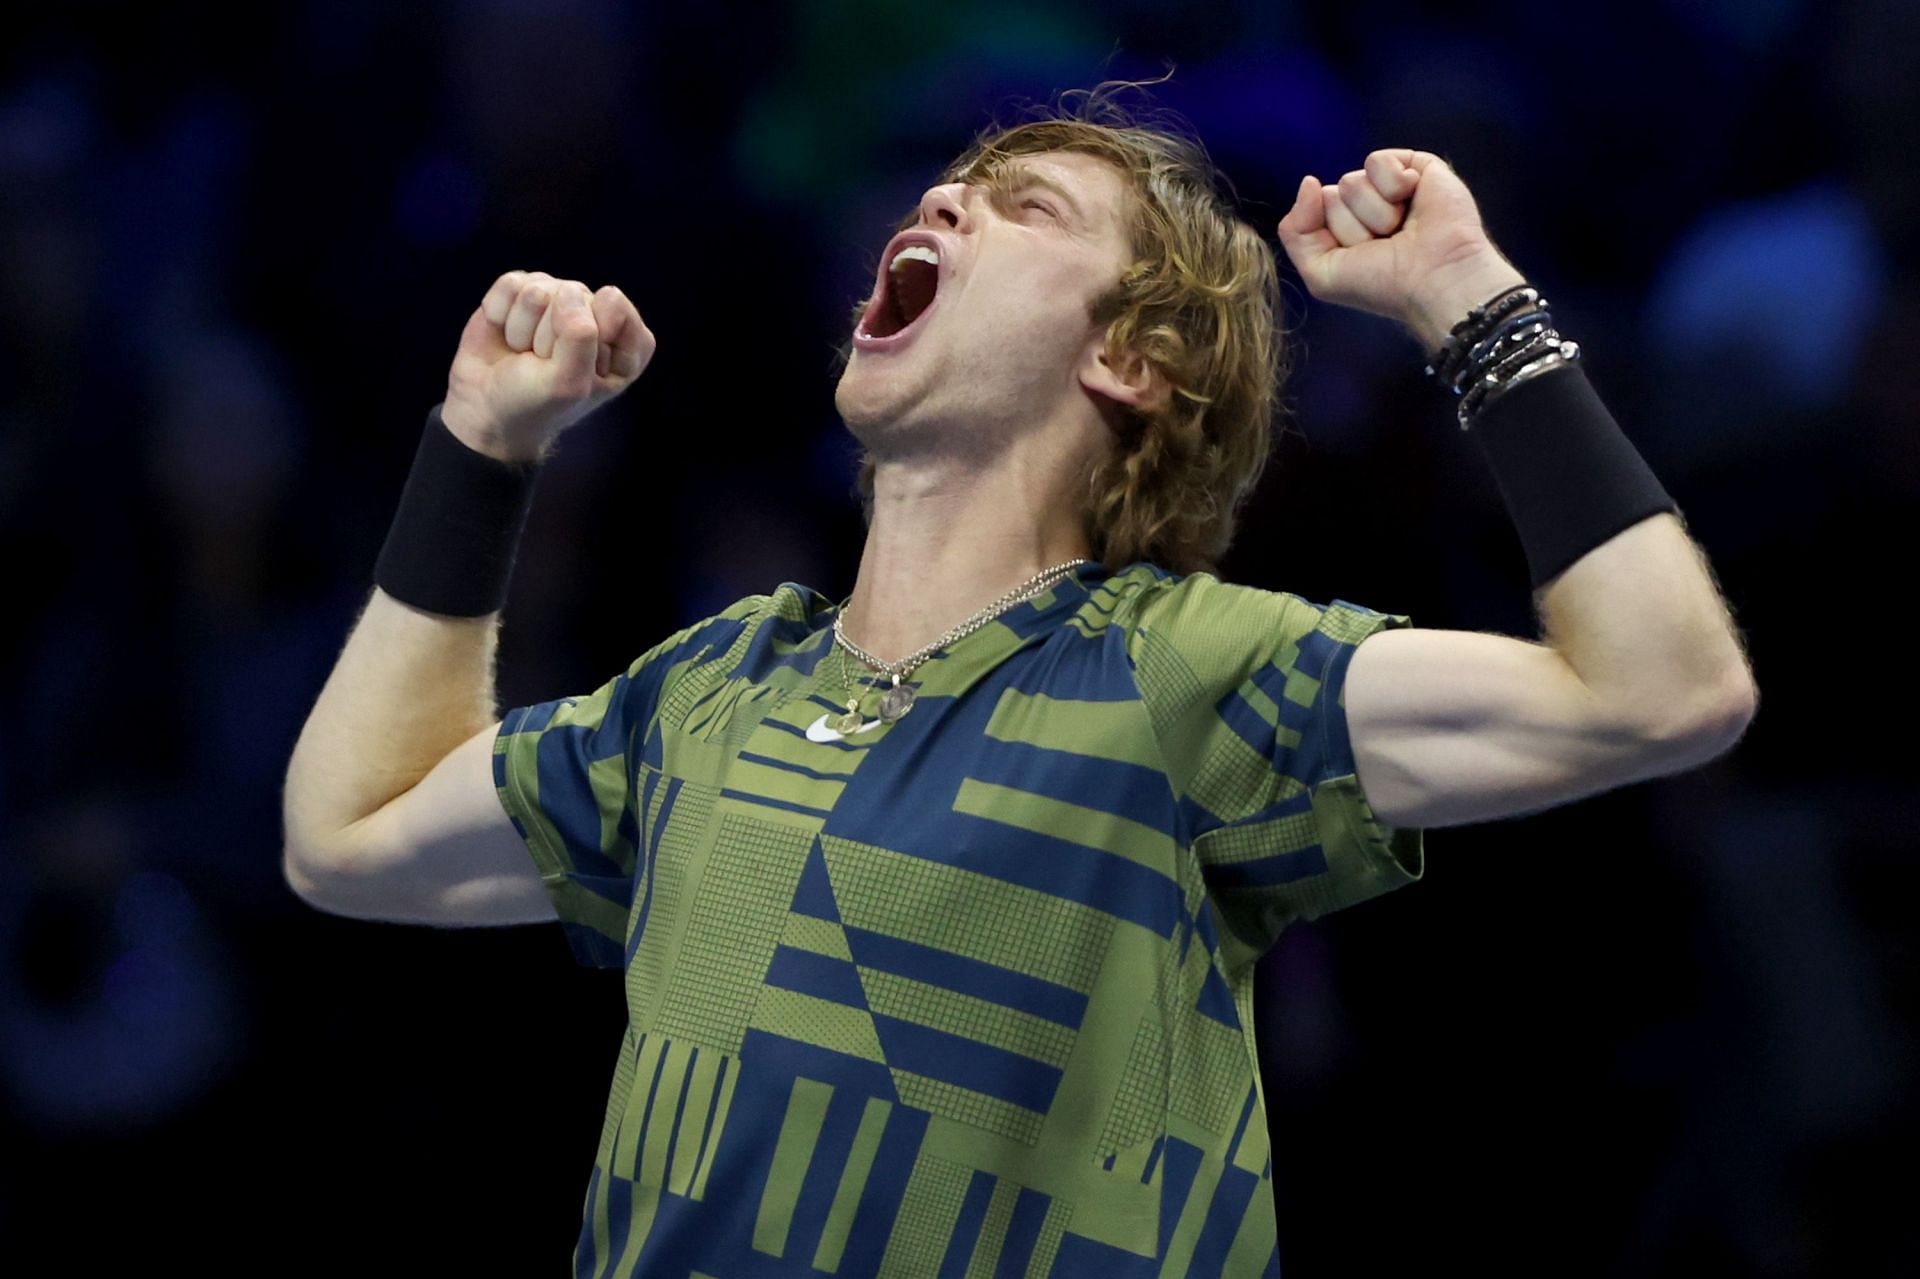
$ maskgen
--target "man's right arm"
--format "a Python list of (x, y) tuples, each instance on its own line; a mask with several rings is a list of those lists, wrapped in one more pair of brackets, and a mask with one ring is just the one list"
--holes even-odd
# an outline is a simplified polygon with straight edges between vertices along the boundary
[[(353, 917), (448, 925), (535, 922), (558, 919), (529, 849), (501, 803), (493, 781), (493, 745), (502, 719), (495, 708), (494, 667), (500, 614), (457, 616), (424, 610), (375, 587), (300, 734), (289, 764), (283, 798), (283, 873), (296, 894), (321, 909)], [(500, 275), (468, 319), (452, 365), (441, 421), (466, 447), (517, 464), (546, 457), (559, 433), (630, 386), (651, 359), (656, 341), (625, 294), (610, 284), (590, 294), (583, 284), (538, 272), (512, 271)]]
[(322, 910), (358, 918), (445, 925), (539, 922), (558, 918), (527, 848), (498, 799), (492, 772), (493, 743), (500, 721), (494, 710), (493, 674), (499, 614), (469, 619), (428, 613), (394, 599), (376, 586), (300, 735), (288, 769), (284, 798), (284, 874), (295, 893)]

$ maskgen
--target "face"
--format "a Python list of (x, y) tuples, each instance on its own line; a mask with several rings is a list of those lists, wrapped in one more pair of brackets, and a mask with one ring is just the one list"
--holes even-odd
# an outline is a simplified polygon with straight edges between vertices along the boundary
[(1091, 398), (1105, 386), (1104, 327), (1089, 319), (1089, 305), (1117, 282), (1132, 259), (1122, 219), (1127, 191), (1121, 171), (1097, 157), (1069, 151), (1014, 157), (1010, 190), (1003, 196), (982, 182), (936, 185), (924, 194), (914, 221), (891, 241), (880, 265), (881, 282), (856, 328), (850, 357), (836, 390), (836, 408), (861, 443), (887, 454), (938, 448), (985, 458), (1023, 432), (1100, 423)]

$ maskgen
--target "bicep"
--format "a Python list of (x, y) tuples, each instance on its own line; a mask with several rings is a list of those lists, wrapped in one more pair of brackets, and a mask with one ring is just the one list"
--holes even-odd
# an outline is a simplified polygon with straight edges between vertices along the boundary
[(494, 780), (494, 743), (500, 725), (497, 720), (451, 751), (413, 787), (344, 832), (340, 849), (329, 861), (324, 878), (303, 896), (324, 910), (351, 917), (448, 926), (550, 922), (559, 916), (528, 848), (499, 799)]
[(1345, 679), (1344, 707), (1357, 778), (1379, 820), (1395, 826), (1433, 827), (1471, 823), (1530, 813), (1654, 775), (1650, 731), (1602, 701), (1551, 646), (1509, 636), (1464, 630), (1404, 628), (1372, 634), (1354, 650)]

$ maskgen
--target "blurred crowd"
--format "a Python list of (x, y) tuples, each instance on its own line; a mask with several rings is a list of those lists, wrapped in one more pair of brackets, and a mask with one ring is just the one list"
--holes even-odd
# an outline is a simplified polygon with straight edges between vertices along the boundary
[[(624, 288), (660, 341), (642, 381), (567, 437), (541, 477), (502, 632), (501, 708), (591, 690), (671, 630), (788, 579), (845, 595), (862, 545), (852, 442), (832, 410), (835, 349), (896, 219), (989, 116), (1109, 77), (1175, 76), (1152, 94), (1191, 122), (1268, 238), (1304, 172), (1331, 183), (1379, 145), (1438, 151), (1470, 186), (1496, 244), (1543, 290), (1603, 398), (1680, 504), (1736, 614), (1763, 697), (1746, 739), (1710, 767), (1524, 818), (1430, 833), (1428, 876), (1413, 889), (1291, 931), (1262, 963), (1257, 997), (1284, 1265), (1293, 1276), (1357, 1274), (1418, 1259), (1590, 1275), (1915, 1273), (1920, 1246), (1882, 1166), (1914, 1141), (1914, 1074), (1915, 700), (1894, 630), (1920, 482), (1919, 8), (1896, 0), (1589, 0), (1533, 9), (1406, 0), (1356, 7), (1264, 0), (938, 6), (835, 0), (781, 7), (512, 0), (398, 6), (351, 0), (253, 9), (82, 3), (8, 24), (0, 56), (0, 554), (19, 587), (0, 654), (0, 1259), (32, 1242), (89, 1250), (92, 1222), (133, 1229), (146, 1252), (320, 1259), (382, 1254), (481, 1266), (556, 1265), (571, 1245), (622, 1015), (617, 977), (575, 969), (556, 929), (441, 931), (338, 920), (300, 903), (281, 880), (279, 790), (293, 742), (368, 592), (377, 550), (465, 319), (497, 274), (518, 267)], [(1524, 561), (1490, 478), (1405, 332), (1310, 300), (1283, 260), (1293, 415), (1222, 573), (1249, 584), (1411, 614), (1416, 624), (1537, 636)]]

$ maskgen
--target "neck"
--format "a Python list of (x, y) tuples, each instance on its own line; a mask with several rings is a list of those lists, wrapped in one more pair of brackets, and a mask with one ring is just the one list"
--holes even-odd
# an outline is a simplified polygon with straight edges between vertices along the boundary
[(1005, 463), (983, 470), (950, 459), (881, 463), (875, 473), (873, 513), (854, 590), (845, 610), (843, 628), (848, 638), (880, 661), (896, 661), (932, 642), (1044, 569), (1070, 560), (1094, 558), (1078, 518), (1078, 493), (1066, 501), (1045, 483), (1053, 469), (1020, 465), (1020, 459), (1010, 455)]

